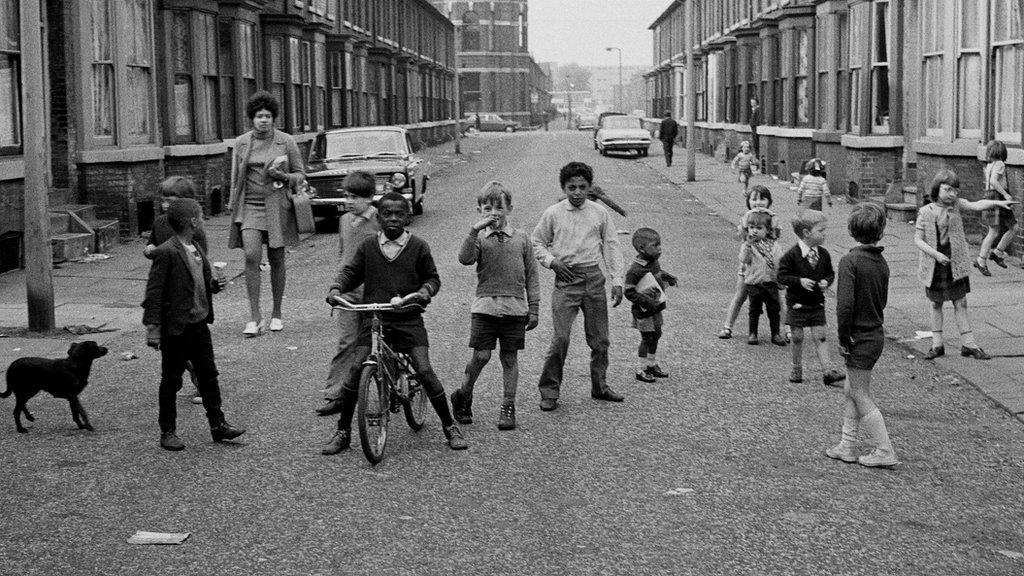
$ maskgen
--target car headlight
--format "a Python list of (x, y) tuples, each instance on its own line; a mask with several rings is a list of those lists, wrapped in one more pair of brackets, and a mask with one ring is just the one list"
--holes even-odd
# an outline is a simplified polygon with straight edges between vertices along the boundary
[(406, 184), (407, 180), (406, 176), (402, 173), (394, 173), (391, 178), (390, 182), (393, 187), (397, 189), (403, 188)]

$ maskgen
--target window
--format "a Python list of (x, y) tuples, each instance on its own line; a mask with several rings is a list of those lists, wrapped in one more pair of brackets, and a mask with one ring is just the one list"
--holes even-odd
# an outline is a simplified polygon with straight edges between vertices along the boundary
[(197, 115), (197, 121), (200, 141), (208, 141), (219, 138), (219, 83), (217, 57), (216, 20), (213, 15), (205, 13), (195, 13), (196, 27), (195, 31), (197, 56), (196, 61), (199, 76), (202, 84), (201, 97), (201, 107)]
[(1024, 36), (1022, 32), (1022, 17), (1020, 4), (1015, 0), (995, 0), (992, 18), (992, 40), (993, 62), (992, 66), (993, 108), (993, 122), (995, 137), (1006, 142), (1017, 144), (1021, 143), (1021, 134), (1023, 121), (1022, 110), (1024, 103)]
[(984, 20), (980, 15), (980, 4), (975, 0), (961, 0), (959, 24), (959, 37), (957, 59), (957, 103), (958, 137), (981, 139), (981, 94), (982, 90), (981, 33), (980, 27)]
[(850, 93), (849, 106), (850, 131), (854, 133), (860, 133), (862, 122), (860, 109), (861, 105), (861, 78), (864, 54), (864, 32), (871, 4), (861, 4), (850, 7), (850, 30), (849, 73)]
[(185, 142), (192, 141), (194, 137), (194, 129), (192, 109), (193, 96), (191, 43), (190, 38), (190, 29), (187, 12), (173, 12), (171, 16), (171, 68), (173, 75), (173, 88), (170, 97), (173, 103), (171, 107), (173, 129), (171, 135), (171, 142)]
[(21, 86), (20, 9), (18, 0), (0, 4), (0, 111), (0, 154), (20, 154), (22, 143)]
[(925, 136), (940, 136), (944, 135), (942, 116), (943, 89), (942, 76), (944, 45), (944, 18), (941, 0), (922, 0), (921, 8), (922, 82), (922, 125)]
[(749, 123), (750, 117), (750, 110), (749, 103), (751, 99), (757, 98), (760, 104), (762, 99), (759, 92), (759, 85), (761, 77), (761, 49), (760, 44), (752, 44), (749, 48), (750, 52), (750, 56), (747, 61), (750, 63), (748, 67), (747, 91), (745, 99), (743, 103), (744, 117), (744, 121)]
[(283, 107), (285, 103), (285, 74), (283, 42), (282, 36), (271, 36), (268, 41), (268, 48), (267, 65), (269, 70), (270, 82), (270, 92), (277, 100), (281, 107), (275, 123), (277, 127), (283, 126), (283, 119), (285, 111)]
[(695, 121), (707, 121), (707, 76), (708, 60), (706, 57), (696, 64), (696, 87), (695, 91), (696, 103), (696, 114)]
[(343, 53), (339, 52), (332, 52), (329, 54), (330, 66), (330, 126), (337, 127), (345, 125), (344, 106), (344, 67)]
[(239, 38), (238, 47), (238, 61), (244, 89), (243, 96), (247, 98), (256, 92), (256, 62), (255, 25), (247, 22), (239, 22), (238, 27)]
[(322, 130), (325, 126), (327, 88), (327, 75), (326, 46), (322, 43), (314, 43), (314, 50), (315, 82), (316, 83), (315, 100), (315, 114), (316, 130)]
[(92, 3), (91, 17), (92, 45), (92, 80), (93, 116), (92, 135), (113, 144), (114, 126), (114, 51), (111, 42), (112, 33), (109, 0), (98, 0)]
[(353, 55), (349, 52), (344, 52), (344, 85), (346, 97), (345, 102), (345, 108), (347, 125), (352, 126), (359, 125), (355, 114), (355, 107), (354, 102), (355, 94), (353, 80), (354, 82), (354, 74), (353, 70), (354, 60)]
[(890, 7), (888, 0), (874, 2), (872, 6), (871, 39), (872, 44), (871, 85), (872, 124), (871, 129), (872, 133), (888, 134), (890, 130), (890, 113), (889, 66), (888, 58), (889, 26)]
[(462, 36), (461, 49), (464, 51), (477, 51), (481, 49), (479, 23), (479, 19), (476, 13), (472, 11), (468, 11), (463, 14), (462, 21)]
[(847, 68), (847, 63), (850, 57), (850, 47), (849, 20), (847, 12), (839, 12), (837, 16), (837, 23), (838, 35), (836, 44), (838, 48), (838, 56), (836, 78), (835, 127), (841, 131), (848, 129), (849, 112), (850, 108), (849, 102), (850, 88), (849, 74)]
[(235, 85), (236, 66), (235, 59), (235, 51), (233, 47), (233, 22), (229, 19), (221, 19), (218, 24), (219, 40), (219, 47), (221, 83), (220, 90), (221, 99), (220, 103), (221, 120), (222, 118), (221, 132), (224, 137), (232, 137), (239, 133), (241, 124), (235, 124), (240, 122), (237, 103), (237, 95)]
[(291, 86), (289, 93), (291, 99), (280, 101), (288, 103), (290, 126), (296, 131), (304, 130), (308, 125), (308, 118), (305, 114), (303, 77), (309, 73), (303, 71), (303, 57), (299, 39), (294, 37), (288, 37), (288, 44), (289, 78)]
[(816, 94), (815, 99), (817, 114), (817, 127), (823, 130), (835, 129), (834, 108), (831, 103), (835, 97), (835, 90), (831, 87), (832, 70), (836, 64), (834, 38), (832, 26), (834, 15), (828, 14), (817, 17), (816, 22), (815, 44), (816, 64)]
[(214, 16), (207, 13), (180, 11), (172, 11), (168, 14), (170, 31), (170, 69), (172, 76), (172, 86), (169, 109), (171, 130), (169, 136), (170, 143), (205, 142), (218, 138), (220, 133), (220, 82), (217, 60), (218, 45), (216, 36), (218, 24)]
[(796, 31), (794, 89), (795, 120), (796, 126), (807, 126), (810, 122), (810, 96), (809, 91), (810, 57), (809, 34), (808, 29), (800, 29)]

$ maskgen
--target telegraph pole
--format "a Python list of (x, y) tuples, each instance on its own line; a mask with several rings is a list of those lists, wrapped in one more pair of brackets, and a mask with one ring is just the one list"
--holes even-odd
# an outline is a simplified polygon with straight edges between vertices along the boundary
[(459, 76), (459, 51), (461, 48), (461, 18), (460, 22), (454, 26), (455, 35), (454, 38), (454, 80), (453, 89), (454, 93), (455, 127), (454, 152), (458, 155), (461, 154), (461, 139), (462, 135), (461, 124), (462, 113), (461, 106), (461, 92)]
[(54, 302), (47, 180), (47, 133), (44, 106), (44, 74), (40, 2), (23, 0), (20, 4), (20, 30), (22, 45), (23, 82), (22, 86), (23, 120), (22, 128), (24, 163), (24, 231), (28, 324), (29, 330), (37, 332), (52, 330), (55, 325)]
[(696, 158), (696, 132), (695, 128), (696, 108), (696, 102), (695, 93), (696, 89), (695, 66), (693, 51), (695, 40), (694, 9), (694, 0), (686, 0), (684, 46), (686, 53), (686, 111), (687, 133), (686, 149), (687, 153), (687, 182), (696, 182), (695, 166)]

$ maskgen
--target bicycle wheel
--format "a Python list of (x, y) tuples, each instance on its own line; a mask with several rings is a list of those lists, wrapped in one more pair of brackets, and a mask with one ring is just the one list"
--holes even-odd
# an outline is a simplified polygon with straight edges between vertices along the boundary
[(365, 456), (370, 463), (375, 465), (383, 459), (387, 438), (387, 428), (390, 415), (389, 406), (390, 390), (381, 370), (375, 364), (363, 367), (360, 380), (359, 397), (357, 407), (357, 418), (361, 445)]
[[(406, 422), (412, 430), (418, 431), (423, 427), (426, 408), (428, 402), (425, 391), (422, 388), (419, 383), (414, 380), (408, 380), (408, 388), (409, 392), (407, 401), (403, 405)], [(402, 373), (400, 377), (408, 379), (408, 374)]]

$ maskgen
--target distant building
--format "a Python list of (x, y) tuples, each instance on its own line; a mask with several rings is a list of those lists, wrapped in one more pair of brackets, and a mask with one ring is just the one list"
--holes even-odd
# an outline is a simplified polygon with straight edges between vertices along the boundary
[[(827, 161), (830, 188), (853, 196), (878, 195), (916, 184), (920, 195), (933, 175), (944, 166), (952, 167), (962, 179), (962, 196), (972, 199), (982, 197), (984, 147), (993, 138), (1007, 143), (1010, 188), (1019, 199), (1024, 186), (1024, 37), (1023, 0), (774, 0), (768, 1), (702, 0), (695, 5), (696, 108), (697, 148), (722, 158), (734, 153), (740, 141), (751, 139), (749, 98), (756, 97), (761, 101), (760, 154), (770, 171), (785, 177), (814, 155)], [(672, 1), (652, 25), (655, 67), (647, 75), (650, 110), (673, 110), (676, 118), (685, 118), (685, 17), (687, 0)]]
[(461, 44), (458, 48), (461, 109), (464, 114), (480, 112), (496, 113), (509, 120), (515, 120), (524, 125), (539, 124), (543, 112), (550, 104), (551, 81), (549, 76), (534, 60), (528, 49), (528, 17), (526, 0), (499, 0), (483, 2), (432, 0), (433, 4), (455, 24)]
[(591, 74), (590, 82), (592, 95), (596, 105), (604, 108), (628, 113), (635, 109), (642, 109), (646, 108), (645, 97), (645, 82), (642, 75), (650, 69), (644, 66), (622, 66), (622, 85), (623, 95), (620, 106), (619, 89), (619, 68), (616, 64), (611, 66), (587, 66)]
[[(23, 62), (19, 2), (5, 1), (0, 18), (0, 272), (21, 266), (25, 161), (21, 138), (26, 131), (47, 131), (49, 144), (50, 205), (91, 204), (100, 218), (119, 220), (121, 234), (134, 235), (149, 229), (158, 202), (156, 184), (168, 175), (181, 174), (196, 180), (206, 212), (217, 212), (226, 202), (229, 155), (235, 138), (252, 127), (243, 110), (247, 97), (259, 88), (269, 90), (282, 102), (277, 126), (294, 135), (304, 148), (321, 128), (396, 123), (410, 128), (420, 142), (438, 141), (454, 135), (454, 26), (427, 0), (46, 0), (39, 29), (46, 52), (46, 62)], [(24, 69), (44, 70), (46, 93), (30, 96), (45, 99), (47, 122), (43, 127), (23, 125), (21, 88)]]

